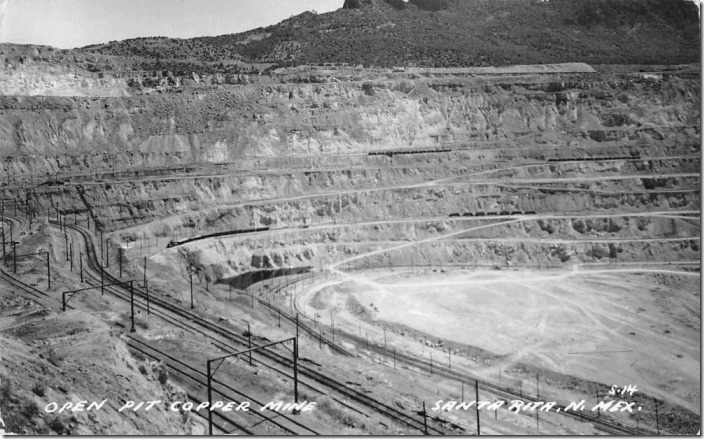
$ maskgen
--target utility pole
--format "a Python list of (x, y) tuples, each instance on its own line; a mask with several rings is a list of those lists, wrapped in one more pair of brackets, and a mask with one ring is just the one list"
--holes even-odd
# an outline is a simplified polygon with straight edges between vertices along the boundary
[(130, 291), (131, 311), (131, 327), (130, 332), (136, 332), (134, 320), (134, 289), (133, 282), (134, 281), (130, 280)]
[(51, 287), (51, 281), (50, 266), (50, 262), (49, 253), (47, 250), (46, 254), (47, 260), (47, 273), (48, 285), (48, 289), (52, 288)]
[[(208, 401), (211, 402), (212, 400), (212, 380), (211, 365), (211, 361), (207, 361), (207, 385)], [(211, 437), (213, 434), (212, 410), (208, 409), (208, 433)]]
[(477, 435), (480, 435), (480, 420), (479, 405), (478, 403), (479, 399), (478, 388), (478, 380), (475, 380), (475, 399), (477, 402), (475, 405), (476, 410), (477, 424)]
[(13, 248), (13, 273), (15, 273), (16, 275), (17, 269), (16, 256), (16, 251), (17, 243), (13, 241), (11, 241), (11, 244)]
[(427, 415), (425, 401), (423, 401), (423, 417), (424, 431), (424, 435), (428, 435), (427, 419)]
[[(193, 276), (191, 272), (190, 277), (190, 287), (191, 305), (191, 309), (194, 309), (193, 296)], [(146, 258), (145, 259), (146, 261)]]
[[(596, 398), (596, 403), (599, 404), (599, 395), (598, 386), (595, 390)], [(600, 410), (601, 409), (597, 408), (597, 417), (600, 417)]]
[(298, 332), (294, 340), (294, 400), (297, 404), (299, 399), (298, 388), (298, 336)]
[(252, 344), (251, 340), (252, 336), (251, 331), (250, 324), (249, 322), (245, 322), (247, 323), (247, 328), (248, 346), (249, 350), (250, 348), (249, 357), (249, 365), (252, 366), (252, 357), (251, 352)]
[(150, 315), (150, 302), (149, 297), (148, 280), (147, 283), (145, 286), (146, 300), (147, 310), (147, 314)]
[[(143, 286), (145, 289), (147, 300), (147, 308), (148, 314), (150, 314), (149, 309), (149, 301), (148, 282), (146, 274), (147, 274), (147, 258), (145, 255), (144, 260), (144, 269)], [(121, 269), (120, 267), (120, 271), (121, 273)]]

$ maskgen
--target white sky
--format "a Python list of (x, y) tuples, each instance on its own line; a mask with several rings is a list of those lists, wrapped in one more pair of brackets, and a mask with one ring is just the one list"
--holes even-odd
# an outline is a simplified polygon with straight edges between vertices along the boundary
[(200, 36), (213, 36), (240, 32), (259, 27), (275, 24), (294, 15), (310, 10), (320, 13), (333, 11), (341, 7), (345, 0), (0, 0), (0, 42), (49, 45), (60, 48), (73, 48), (92, 44), (137, 37), (158, 36), (185, 38)]

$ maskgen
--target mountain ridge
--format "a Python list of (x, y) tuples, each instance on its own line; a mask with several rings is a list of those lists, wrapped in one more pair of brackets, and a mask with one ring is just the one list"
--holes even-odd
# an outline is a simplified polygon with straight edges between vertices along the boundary
[(688, 0), (411, 0), (343, 0), (341, 8), (321, 15), (308, 11), (273, 25), (233, 34), (185, 39), (161, 37), (138, 38), (86, 46), (73, 51), (81, 56), (99, 56), (115, 59), (135, 70), (169, 70), (180, 76), (195, 73), (242, 73), (258, 64), (258, 70), (271, 66), (313, 65), (330, 63), (369, 67), (475, 67), (583, 62), (590, 64), (650, 64), (671, 65), (701, 62), (698, 8)]

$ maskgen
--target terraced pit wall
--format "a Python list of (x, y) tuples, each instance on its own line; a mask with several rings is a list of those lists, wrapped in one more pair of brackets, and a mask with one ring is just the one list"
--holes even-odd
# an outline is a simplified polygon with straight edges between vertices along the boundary
[[(266, 266), (277, 267), (288, 264), (323, 265), (376, 248), (368, 225), (346, 226), (346, 240), (333, 245), (337, 231), (318, 239), (311, 228), (350, 222), (421, 220), (416, 224), (384, 225), (404, 231), (390, 241), (401, 243), (461, 230), (450, 214), (514, 212), (588, 214), (699, 209), (699, 78), (668, 76), (655, 79), (636, 74), (581, 74), (556, 77), (484, 78), (477, 77), (423, 78), (412, 81), (391, 75), (372, 81), (237, 85), (217, 87), (174, 87), (169, 92), (127, 97), (0, 97), (0, 172), (8, 204), (25, 205), (42, 215), (59, 209), (66, 214), (89, 215), (119, 244), (156, 236), (172, 239), (249, 227), (294, 228), (294, 235), (313, 247), (287, 243), (291, 236), (244, 239), (236, 250), (220, 238), (207, 258), (197, 245), (169, 250), (183, 261), (200, 266), (210, 280)], [(570, 244), (558, 251), (537, 243), (502, 243), (500, 247), (453, 239), (420, 245), (411, 252), (398, 251), (365, 260), (360, 264), (408, 264), (408, 254), (417, 252), (419, 263), (561, 263), (602, 259), (603, 249), (590, 251), (589, 244)], [(683, 259), (698, 251), (684, 241), (621, 244), (618, 259), (648, 259), (649, 251), (681, 252)], [(686, 220), (678, 226), (653, 217), (660, 227), (687, 230), (688, 236), (697, 236)], [(548, 162), (552, 160), (621, 157), (603, 162)], [(434, 149), (446, 152), (414, 154), (392, 154)], [(612, 232), (614, 238), (630, 238), (628, 232)], [(23, 185), (45, 183), (28, 192)]]
[(451, 86), (443, 79), (393, 80), (371, 85), (363, 82), (226, 86), (208, 89), (176, 88), (167, 93), (126, 97), (58, 97), (0, 96), (0, 170), (3, 176), (44, 178), (53, 173), (91, 172), (205, 163), (235, 163), (248, 157), (362, 153), (378, 149), (435, 147), (451, 145), (472, 150), (481, 146), (480, 142), (505, 141), (507, 146), (545, 145), (562, 146), (578, 143), (584, 146), (623, 139), (632, 144), (673, 141), (698, 144), (699, 104), (699, 80), (673, 77), (654, 80), (636, 76), (582, 75), (532, 84), (498, 83), (472, 78), (457, 78)]

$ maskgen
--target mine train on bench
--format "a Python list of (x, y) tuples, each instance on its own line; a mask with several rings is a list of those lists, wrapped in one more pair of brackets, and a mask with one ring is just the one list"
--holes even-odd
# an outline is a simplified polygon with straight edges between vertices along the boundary
[(458, 213), (450, 213), (448, 217), (473, 217), (494, 216), (503, 215), (501, 216), (514, 215), (534, 215), (538, 213), (535, 211), (491, 211), (487, 212), (467, 212), (462, 214)]
[(167, 244), (167, 248), (169, 248), (195, 241), (214, 237), (234, 235), (243, 234), (266, 231), (271, 229), (268, 227), (262, 227), (256, 228), (234, 230), (222, 232), (218, 232), (194, 237), (182, 240), (172, 240)]

